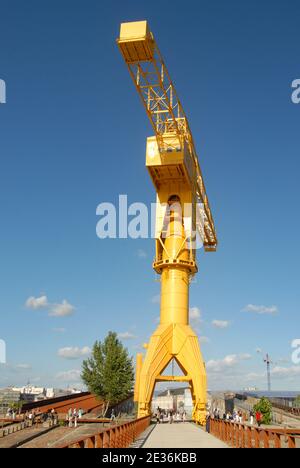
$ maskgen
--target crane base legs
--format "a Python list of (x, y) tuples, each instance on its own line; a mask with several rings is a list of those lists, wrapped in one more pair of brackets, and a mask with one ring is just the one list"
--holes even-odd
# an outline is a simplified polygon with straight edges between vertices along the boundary
[[(147, 347), (147, 351), (145, 359), (138, 372), (137, 379), (138, 411), (138, 417), (142, 417), (151, 414), (151, 402), (156, 382), (162, 381), (180, 381), (187, 382), (190, 387), (194, 407), (192, 416), (194, 421), (202, 425), (205, 424), (206, 410), (206, 396), (207, 392), (206, 383), (206, 375), (205, 366), (202, 357), (197, 336), (189, 325), (174, 323), (169, 324), (161, 324), (153, 334)], [(172, 359), (175, 359), (184, 375), (180, 376), (167, 376), (161, 375)]]

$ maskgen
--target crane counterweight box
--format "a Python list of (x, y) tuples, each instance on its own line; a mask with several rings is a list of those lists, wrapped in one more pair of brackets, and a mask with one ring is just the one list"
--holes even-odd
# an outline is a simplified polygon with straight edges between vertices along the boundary
[(120, 48), (122, 54), (124, 58), (127, 63), (134, 63), (139, 61), (143, 61), (152, 60), (154, 52), (154, 42), (150, 31), (148, 27), (147, 21), (137, 21), (139, 22), (122, 23), (120, 30), (120, 36), (117, 41)]

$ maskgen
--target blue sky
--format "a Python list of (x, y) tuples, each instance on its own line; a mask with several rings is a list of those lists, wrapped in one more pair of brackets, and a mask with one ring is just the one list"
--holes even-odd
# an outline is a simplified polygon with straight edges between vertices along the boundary
[[(191, 288), (191, 304), (195, 318), (192, 323), (202, 337), (202, 351), (208, 366), (210, 388), (266, 387), (263, 356), (255, 350), (268, 351), (273, 359), (273, 389), (300, 389), (300, 367), (291, 362), (291, 341), (300, 337), (299, 298), (299, 274), (300, 252), (298, 243), (299, 217), (299, 140), (300, 106), (291, 102), (291, 82), (300, 77), (299, 52), (299, 35), (300, 6), (298, 1), (212, 1), (161, 2), (76, 0), (72, 1), (2, 0), (0, 7), (0, 76), (7, 84), (7, 103), (0, 106), (0, 200), (1, 218), (0, 241), (0, 336), (7, 344), (7, 366), (0, 365), (0, 386), (30, 382), (46, 385), (63, 386), (77, 384), (81, 360), (96, 339), (102, 339), (110, 329), (119, 333), (133, 355), (155, 330), (159, 307), (155, 298), (159, 293), (159, 284), (151, 268), (155, 245), (151, 239), (99, 240), (95, 234), (97, 205), (104, 201), (117, 203), (119, 194), (127, 194), (129, 203), (140, 201), (148, 205), (155, 200), (155, 194), (145, 167), (145, 138), (153, 133), (115, 43), (121, 21), (148, 20), (164, 57), (190, 122), (215, 219), (220, 244), (217, 254), (198, 254), (199, 273)], [(27, 299), (44, 297), (38, 302)]]

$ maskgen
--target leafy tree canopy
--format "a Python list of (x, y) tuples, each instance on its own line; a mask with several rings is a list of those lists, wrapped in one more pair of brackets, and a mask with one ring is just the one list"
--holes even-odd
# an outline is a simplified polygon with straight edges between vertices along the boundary
[(270, 400), (265, 397), (262, 397), (258, 403), (254, 406), (254, 410), (255, 412), (260, 411), (262, 414), (262, 423), (266, 425), (269, 425), (272, 421), (272, 405), (270, 401)]
[(119, 340), (115, 332), (109, 332), (103, 343), (100, 341), (96, 341), (93, 347), (91, 357), (83, 361), (81, 378), (90, 391), (108, 404), (115, 404), (124, 399), (132, 392), (134, 379), (134, 373), (132, 360), (129, 356), (127, 350)]

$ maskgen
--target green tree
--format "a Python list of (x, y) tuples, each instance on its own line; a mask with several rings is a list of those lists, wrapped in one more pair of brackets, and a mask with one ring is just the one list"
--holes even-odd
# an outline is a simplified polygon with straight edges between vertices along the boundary
[(109, 405), (117, 403), (123, 399), (127, 398), (132, 391), (134, 379), (134, 373), (132, 360), (129, 356), (127, 350), (118, 339), (116, 333), (109, 332), (103, 343), (96, 341), (93, 348), (91, 357), (83, 361), (81, 377), (83, 381), (90, 391), (107, 404), (102, 414), (105, 414)]
[(262, 397), (258, 403), (253, 408), (255, 412), (260, 411), (262, 414), (262, 423), (266, 425), (270, 424), (272, 420), (272, 405), (270, 401), (270, 400), (265, 397)]
[(19, 411), (17, 410), (22, 409), (22, 407), (25, 402), (21, 400), (17, 402), (11, 402), (9, 405), (9, 406), (12, 410)]
[(298, 395), (294, 401), (293, 404), (294, 407), (299, 408), (300, 406), (300, 395)]

